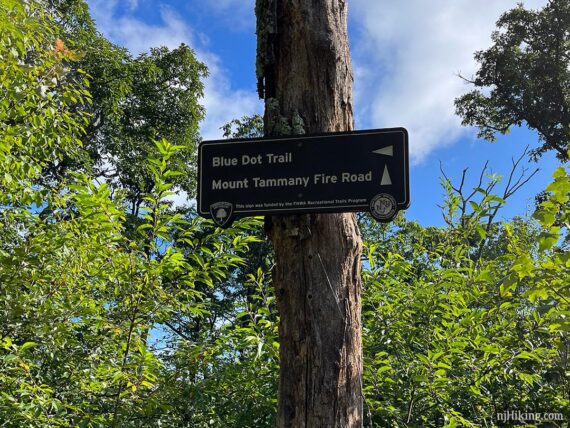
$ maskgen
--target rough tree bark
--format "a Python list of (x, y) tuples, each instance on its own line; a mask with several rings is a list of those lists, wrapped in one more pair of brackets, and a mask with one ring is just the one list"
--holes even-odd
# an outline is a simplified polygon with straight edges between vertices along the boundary
[[(362, 427), (362, 391), (361, 320), (360, 276), (362, 244), (354, 214), (316, 214), (298, 216), (274, 216), (266, 220), (266, 227), (274, 248), (276, 263), (273, 276), (280, 316), (280, 377), (277, 427)], [(347, 33), (347, 6), (345, 0), (256, 0), (258, 48), (257, 67), (259, 96), (266, 100), (265, 131), (268, 136), (307, 132), (316, 133), (351, 130), (353, 125), (352, 102), (352, 72)]]

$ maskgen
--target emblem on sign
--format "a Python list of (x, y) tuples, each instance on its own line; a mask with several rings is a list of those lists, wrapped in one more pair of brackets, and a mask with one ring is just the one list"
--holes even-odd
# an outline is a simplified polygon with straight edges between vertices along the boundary
[(233, 204), (228, 202), (218, 202), (210, 205), (210, 213), (213, 219), (220, 227), (224, 227), (229, 223), (232, 218), (233, 210)]
[(395, 215), (397, 211), (397, 203), (393, 196), (384, 192), (373, 197), (370, 203), (370, 213), (376, 220), (381, 221), (390, 221)]

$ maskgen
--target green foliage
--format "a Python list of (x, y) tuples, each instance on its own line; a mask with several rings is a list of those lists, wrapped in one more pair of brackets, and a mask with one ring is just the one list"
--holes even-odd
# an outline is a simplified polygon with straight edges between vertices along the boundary
[(194, 51), (184, 44), (173, 50), (163, 47), (158, 47), (134, 57), (125, 49), (112, 44), (96, 30), (84, 0), (51, 0), (43, 3), (73, 48), (81, 53), (77, 61), (69, 65), (71, 74), (75, 75), (81, 70), (85, 70), (89, 77), (92, 102), (84, 111), (88, 113), (90, 118), (85, 132), (81, 138), (85, 149), (81, 157), (68, 157), (62, 162), (50, 165), (44, 172), (44, 181), (58, 181), (72, 172), (86, 171), (95, 177), (102, 177), (115, 189), (124, 189), (132, 215), (138, 216), (143, 195), (152, 191), (153, 179), (145, 159), (157, 155), (152, 140), (167, 139), (176, 145), (183, 146), (171, 159), (172, 167), (181, 173), (172, 180), (176, 189), (182, 189), (191, 197), (195, 195), (196, 157), (196, 146), (198, 139), (198, 123), (204, 118), (204, 111), (199, 101), (203, 94), (203, 79), (207, 74), (207, 67), (196, 59)]
[[(549, 330), (562, 336), (566, 336), (570, 330), (570, 280), (570, 254), (566, 242), (561, 241), (564, 233), (568, 236), (570, 229), (570, 179), (568, 168), (560, 167), (554, 173), (554, 181), (547, 187), (548, 199), (544, 201), (534, 215), (543, 228), (538, 236), (539, 252), (542, 257), (533, 263), (532, 269), (528, 270), (523, 269), (519, 270), (519, 276), (527, 276), (531, 281), (532, 286), (527, 294), (531, 302), (543, 302), (543, 307), (550, 321)], [(525, 260), (521, 260), (520, 265), (526, 267)]]
[(222, 127), (224, 138), (254, 138), (263, 136), (263, 127), (264, 129), (263, 118), (259, 115), (254, 115), (252, 116), (245, 116), (240, 119), (235, 119), (226, 124)]
[[(232, 238), (232, 244), (247, 242), (249, 250), (243, 257), (243, 264), (236, 268), (229, 266), (223, 271), (227, 273), (210, 287), (197, 283), (196, 287), (203, 292), (203, 303), (208, 312), (199, 316), (180, 312), (164, 325), (164, 347), (168, 349), (167, 366), (172, 368), (167, 375), (169, 386), (162, 391), (163, 401), (170, 404), (169, 411), (156, 416), (156, 420), (168, 426), (215, 427), (239, 426), (246, 427), (273, 426), (276, 406), (278, 370), (278, 347), (277, 328), (278, 320), (270, 273), (273, 267), (272, 253), (258, 218), (236, 222), (232, 228), (225, 230), (229, 235), (240, 234)], [(232, 121), (224, 127), (226, 136), (236, 138), (260, 136), (262, 124), (258, 115)], [(212, 234), (214, 228), (210, 226), (194, 236), (193, 246), (197, 243), (211, 247), (221, 238)], [(180, 242), (187, 252), (194, 252), (191, 247)], [(172, 373), (177, 373), (176, 378), (172, 379)]]
[(83, 106), (90, 101), (82, 71), (78, 68), (76, 76), (70, 75), (67, 65), (74, 55), (58, 37), (57, 29), (49, 17), (34, 2), (3, 0), (0, 4), (0, 25), (3, 29), (0, 41), (0, 159), (0, 205), (17, 204), (27, 204), (40, 201), (42, 197), (30, 186), (41, 174), (47, 163), (59, 164), (66, 155), (77, 153), (81, 143), (78, 139), (87, 117), (68, 108)]
[(480, 137), (493, 141), (496, 132), (506, 133), (512, 125), (519, 126), (525, 123), (537, 132), (544, 143), (532, 153), (536, 157), (548, 150), (554, 150), (560, 159), (568, 159), (567, 154), (570, 142), (570, 38), (568, 30), (570, 26), (570, 5), (567, 0), (552, 0), (540, 11), (527, 10), (521, 5), (505, 13), (497, 22), (498, 30), (491, 35), (494, 43), (489, 49), (474, 54), (480, 66), (472, 83), (477, 88), (456, 100), (457, 113), (462, 117), (464, 125), (474, 125), (478, 127)]
[[(0, 312), (5, 321), (1, 328), (4, 352), (1, 366), (2, 384), (7, 385), (0, 400), (0, 418), (15, 427), (25, 422), (26, 426), (131, 426), (135, 421), (148, 416), (149, 410), (167, 405), (159, 401), (158, 389), (169, 385), (162, 383), (164, 360), (151, 343), (152, 328), (169, 320), (172, 314), (180, 311), (197, 315), (205, 311), (194, 283), (212, 283), (225, 277), (225, 271), (242, 263), (238, 253), (244, 251), (251, 240), (216, 235), (220, 243), (209, 248), (196, 247), (190, 256), (179, 250), (172, 238), (173, 230), (183, 230), (178, 239), (191, 241), (199, 227), (185, 228), (185, 221), (177, 214), (170, 213), (165, 199), (172, 184), (166, 179), (173, 175), (167, 164), (178, 148), (162, 140), (156, 144), (161, 158), (150, 160), (155, 177), (155, 192), (145, 196), (143, 221), (139, 227), (142, 239), (133, 240), (125, 236), (125, 207), (112, 200), (107, 185), (95, 186), (85, 176), (78, 176), (63, 196), (55, 196), (49, 202), (51, 215), (45, 218), (29, 213), (25, 234), (18, 243), (5, 244), (0, 256), (2, 292)], [(210, 254), (209, 262), (205, 262), (199, 254)], [(4, 225), (9, 228), (22, 226), (14, 223)], [(25, 345), (34, 341), (37, 346)]]
[(530, 221), (518, 218), (502, 224), (488, 223), (509, 195), (508, 183), (501, 197), (492, 195), (498, 179), (491, 176), (487, 185), (481, 185), (470, 195), (464, 195), (462, 186), (454, 186), (449, 180), (443, 181), (448, 193), (444, 206), (445, 228), (425, 228), (402, 220), (394, 227), (384, 227), (386, 241), (370, 240), (366, 243), (368, 268), (364, 270), (364, 300), (363, 311), (365, 370), (364, 389), (371, 422), (379, 426), (495, 426), (497, 413), (511, 409), (533, 409), (563, 413), (568, 420), (568, 348), (567, 325), (570, 276), (567, 253), (556, 247), (561, 229), (551, 226), (555, 213), (566, 210), (569, 189), (567, 173), (559, 168), (549, 189), (551, 197), (536, 215), (542, 222), (543, 231)]
[(192, 196), (195, 192), (196, 152), (196, 142), (198, 138), (198, 124), (204, 114), (203, 109), (197, 102), (202, 95), (203, 85), (201, 80), (207, 73), (205, 66), (197, 61), (192, 50), (184, 45), (172, 50), (163, 47), (153, 49), (147, 54), (142, 54), (134, 59), (124, 52), (111, 46), (104, 40), (94, 40), (105, 49), (102, 57), (100, 50), (90, 46), (81, 65), (92, 75), (92, 91), (94, 102), (91, 112), (93, 118), (87, 130), (85, 144), (93, 163), (94, 174), (112, 179), (113, 186), (127, 189), (126, 197), (136, 208), (141, 202), (141, 195), (150, 191), (152, 184), (152, 172), (148, 169), (145, 159), (155, 154), (155, 147), (148, 142), (164, 138), (181, 147), (171, 160), (172, 167), (182, 173), (173, 179), (174, 184)]
[(53, 180), (43, 180), (56, 165), (80, 163), (86, 156), (80, 144), (89, 94), (76, 66), (82, 55), (67, 48), (53, 22), (39, 4), (3, 1), (1, 11), (2, 27), (9, 30), (0, 47), (2, 62), (2, 150), (0, 174), (3, 178), (0, 211), (0, 369), (0, 423), (7, 427), (61, 427), (156, 426), (171, 407), (164, 399), (173, 373), (168, 355), (157, 349), (156, 330), (180, 313), (198, 317), (207, 312), (199, 286), (209, 287), (228, 279), (228, 274), (244, 263), (241, 256), (256, 239), (242, 235), (253, 223), (245, 221), (226, 233), (214, 228), (211, 222), (186, 217), (170, 209), (168, 200), (182, 173), (171, 168), (180, 162), (180, 152), (188, 148), (162, 139), (147, 143), (149, 156), (143, 163), (148, 174), (149, 192), (141, 193), (137, 218), (127, 215), (128, 191), (105, 184), (97, 185), (89, 174), (70, 170)]
[[(231, 307), (224, 310), (218, 307), (209, 305), (212, 315), (217, 315), (212, 325), (204, 321), (199, 332), (194, 332), (194, 336), (179, 340), (168, 358), (169, 365), (177, 368), (170, 372), (168, 387), (163, 389), (163, 400), (170, 405), (168, 412), (156, 418), (167, 426), (212, 427), (248, 427), (273, 426), (277, 393), (278, 353), (276, 308), (268, 273), (260, 268), (257, 273), (248, 275), (246, 282), (240, 286), (248, 289), (249, 294), (236, 296)], [(176, 327), (178, 338), (184, 337), (180, 334), (180, 327)]]
[[(274, 426), (278, 375), (278, 319), (271, 279), (274, 260), (259, 219), (244, 219), (223, 231), (188, 208), (173, 208), (170, 201), (180, 189), (189, 189), (194, 179), (193, 149), (202, 112), (199, 103), (205, 70), (187, 46), (171, 51), (161, 48), (135, 58), (97, 34), (85, 3), (79, 0), (30, 1), (0, 0), (0, 93), (0, 425), (7, 427), (255, 427)], [(472, 192), (444, 177), (442, 184), (446, 194), (442, 209), (446, 227), (423, 227), (400, 216), (392, 225), (379, 225), (362, 215), (361, 227), (366, 246), (363, 276), (364, 384), (368, 422), (375, 426), (496, 426), (496, 412), (517, 409), (568, 413), (568, 353), (570, 261), (568, 250), (570, 180), (567, 167), (558, 168), (533, 219), (495, 220), (504, 204), (531, 176), (514, 174), (519, 158), (500, 193), (500, 177), (483, 173)], [(224, 126), (225, 136), (237, 138), (261, 136), (263, 124), (259, 116), (243, 117)]]

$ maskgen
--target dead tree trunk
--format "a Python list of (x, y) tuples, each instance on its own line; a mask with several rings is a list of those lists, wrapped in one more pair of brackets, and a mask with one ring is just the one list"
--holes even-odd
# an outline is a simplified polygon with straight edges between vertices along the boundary
[[(280, 377), (277, 427), (362, 427), (362, 404), (361, 381), (362, 367), (361, 344), (361, 284), (360, 280), (362, 244), (354, 214), (315, 214), (298, 216), (274, 216), (267, 219), (266, 226), (274, 248), (276, 263), (273, 278), (280, 314)], [(351, 130), (353, 125), (352, 104), (352, 71), (347, 34), (347, 8), (345, 0), (256, 0), (258, 47), (257, 70), (260, 96), (265, 100), (265, 131), (267, 135), (277, 135)]]

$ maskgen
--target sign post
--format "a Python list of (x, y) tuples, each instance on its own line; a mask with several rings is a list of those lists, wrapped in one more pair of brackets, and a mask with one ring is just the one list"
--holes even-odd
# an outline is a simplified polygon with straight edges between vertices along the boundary
[(399, 210), (406, 209), (410, 204), (409, 177), (408, 135), (404, 128), (394, 128), (320, 135), (242, 140), (205, 141), (199, 147), (198, 214), (211, 218), (221, 227), (229, 227), (234, 219), (246, 216), (286, 214), (368, 211), (377, 221), (386, 222), (392, 220)]

